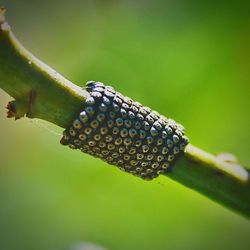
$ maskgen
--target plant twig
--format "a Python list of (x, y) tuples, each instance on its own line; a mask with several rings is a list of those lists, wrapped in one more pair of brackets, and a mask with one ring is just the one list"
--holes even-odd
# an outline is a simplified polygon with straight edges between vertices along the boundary
[(231, 161), (232, 155), (226, 154), (215, 156), (191, 145), (188, 145), (184, 156), (180, 158), (174, 167), (172, 172), (165, 175), (200, 193), (219, 203), (243, 214), (246, 216), (250, 217), (250, 186), (249, 177), (250, 171), (244, 168), (235, 160)]
[(54, 70), (35, 57), (18, 42), (7, 23), (4, 19), (3, 14), (5, 12), (4, 8), (1, 9), (0, 20), (0, 63), (1, 67), (0, 74), (0, 87), (13, 97), (16, 99), (8, 105), (11, 109), (9, 113), (17, 119), (22, 117), (25, 115), (30, 118), (38, 118), (46, 120), (56, 124), (62, 127), (66, 127), (74, 118), (81, 109), (83, 102), (87, 97), (88, 93), (80, 87), (72, 83), (63, 77)]
[[(13, 117), (16, 119), (26, 116), (30, 118), (39, 118), (48, 121), (65, 128), (70, 125), (72, 121), (77, 115), (83, 106), (88, 94), (85, 90), (69, 81), (35, 57), (19, 43), (11, 31), (4, 17), (5, 8), (0, 8), (0, 87), (15, 99), (7, 105), (8, 111), (8, 117)], [(214, 156), (189, 144), (185, 153), (176, 163), (172, 170), (163, 175), (169, 177), (232, 209), (250, 217), (250, 192), (249, 171), (242, 167), (232, 156), (227, 154), (218, 156)]]

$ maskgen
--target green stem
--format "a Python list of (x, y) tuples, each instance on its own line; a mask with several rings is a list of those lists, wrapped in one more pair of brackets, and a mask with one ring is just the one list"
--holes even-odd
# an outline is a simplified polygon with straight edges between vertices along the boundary
[(188, 144), (184, 157), (181, 157), (176, 163), (172, 171), (166, 174), (165, 175), (200, 193), (221, 204), (250, 218), (250, 184), (249, 179), (250, 171), (239, 165), (239, 163), (235, 162), (230, 163)]
[(0, 63), (1, 67), (0, 72), (0, 87), (13, 97), (15, 98), (15, 117), (19, 118), (25, 115), (31, 118), (35, 117), (49, 121), (58, 125), (58, 126), (65, 127), (74, 119), (81, 109), (88, 94), (85, 90), (67, 80), (51, 68), (35, 57), (19, 43), (11, 31), (7, 23), (3, 19), (0, 29)]
[[(9, 116), (13, 116), (17, 118), (24, 116), (46, 120), (64, 128), (69, 126), (73, 120), (81, 110), (88, 94), (85, 90), (67, 80), (55, 71), (39, 60), (23, 47), (16, 39), (5, 21), (0, 8), (0, 87), (13, 97), (16, 100), (8, 105), (9, 111)], [(250, 191), (249, 172), (236, 162), (220, 157), (216, 157), (193, 146), (189, 145), (186, 150), (185, 154), (178, 160), (172, 170), (165, 175), (236, 211), (250, 217)]]

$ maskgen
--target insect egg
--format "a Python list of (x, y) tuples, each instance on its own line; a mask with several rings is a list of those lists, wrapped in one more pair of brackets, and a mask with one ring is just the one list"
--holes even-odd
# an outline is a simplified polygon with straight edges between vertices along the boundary
[(111, 103), (110, 99), (105, 96), (103, 96), (103, 103), (108, 105), (112, 104)]
[(120, 137), (126, 137), (128, 134), (128, 130), (126, 128), (122, 128), (124, 129), (121, 129), (120, 135), (122, 136)]
[(136, 152), (136, 148), (132, 147), (131, 147), (129, 151), (129, 154), (135, 154)]
[(153, 153), (157, 153), (158, 152), (158, 148), (157, 147), (153, 147), (152, 151)]
[(101, 122), (102, 121), (105, 119), (105, 115), (103, 113), (99, 113), (97, 116), (97, 120)]
[(134, 119), (135, 118), (135, 114), (131, 111), (130, 112), (129, 110), (128, 115), (130, 119)]
[(102, 94), (100, 92), (94, 91), (96, 92), (92, 92), (91, 94), (94, 98), (98, 98), (97, 99), (102, 97)]
[(153, 142), (153, 138), (150, 136), (149, 136), (145, 139), (147, 139), (147, 143), (150, 144)]
[(147, 156), (147, 160), (151, 160), (155, 157), (151, 154), (150, 154)]
[(151, 124), (153, 124), (154, 120), (149, 114), (148, 116), (146, 116), (147, 121)]
[(113, 159), (114, 158), (118, 158), (119, 157), (119, 153), (115, 152), (112, 154)]
[(157, 157), (157, 161), (160, 162), (165, 158), (161, 155), (160, 155), (158, 156)]
[(137, 131), (134, 129), (130, 129), (129, 132), (130, 137), (133, 137), (137, 135)]
[(145, 130), (149, 130), (150, 128), (150, 124), (146, 121), (144, 121), (143, 124)]
[(157, 162), (155, 162), (152, 164), (152, 168), (155, 169), (158, 167), (159, 167), (159, 163)]
[(127, 113), (125, 109), (121, 109), (120, 111), (123, 118), (127, 118)]
[(111, 150), (115, 149), (115, 148), (114, 144), (109, 143), (107, 146), (108, 149)]
[(94, 86), (99, 87), (104, 87), (105, 86), (102, 82), (98, 82), (90, 81), (92, 85), (94, 82)]
[(157, 170), (157, 174), (159, 175), (164, 173), (164, 170)]
[(70, 128), (69, 132), (71, 136), (75, 136), (76, 135), (76, 131), (72, 128)]
[(122, 139), (121, 138), (117, 138), (114, 143), (117, 145), (120, 145), (122, 143)]
[(84, 151), (88, 151), (90, 148), (88, 145), (84, 145), (82, 148)]
[(103, 150), (102, 153), (104, 155), (108, 155), (109, 153), (109, 151), (107, 150)]
[(106, 147), (106, 143), (104, 142), (99, 142), (99, 147), (102, 148)]
[(142, 162), (141, 165), (143, 167), (145, 167), (149, 165), (149, 163), (147, 162)]
[(132, 166), (136, 166), (138, 163), (139, 162), (135, 160), (131, 160), (130, 163)]
[(86, 104), (89, 105), (94, 105), (95, 103), (95, 99), (92, 97), (90, 97), (86, 99)]
[(91, 128), (87, 128), (85, 129), (84, 130), (85, 134), (89, 135), (92, 131), (92, 129)]
[(108, 128), (107, 127), (103, 127), (100, 129), (100, 133), (103, 135), (107, 134), (108, 132)]
[(123, 119), (121, 118), (117, 118), (116, 121), (116, 125), (118, 126), (122, 126), (123, 124)]
[(116, 113), (114, 111), (110, 111), (109, 114), (110, 118), (113, 119), (116, 117)]
[(146, 172), (147, 173), (149, 174), (153, 172), (153, 170), (151, 169), (147, 169)]
[(129, 161), (131, 157), (129, 156), (131, 155), (126, 154), (124, 154), (124, 160), (128, 161), (128, 159)]
[(119, 106), (115, 103), (113, 103), (113, 109), (116, 113), (117, 112), (120, 110)]
[(159, 146), (163, 144), (163, 139), (161, 138), (160, 137), (157, 141), (157, 145)]
[(93, 120), (90, 124), (91, 127), (95, 129), (96, 128), (99, 126), (99, 122), (97, 120)]
[(141, 127), (141, 123), (138, 121), (136, 121), (134, 126), (135, 126), (136, 129), (140, 129)]
[(136, 157), (139, 161), (140, 160), (144, 158), (144, 155), (139, 153), (136, 155)]
[(143, 115), (139, 114), (137, 114), (137, 118), (142, 121), (144, 120), (144, 119)]
[(86, 123), (88, 121), (88, 117), (86, 112), (84, 111), (83, 110), (80, 114), (80, 116), (79, 116), (81, 121), (84, 123)]
[(100, 107), (99, 105), (99, 110), (103, 112), (106, 112), (107, 110), (107, 106), (103, 103), (101, 103)]
[[(175, 132), (177, 136), (182, 137), (183, 135), (182, 131), (178, 130), (175, 131)], [(178, 137), (178, 139), (179, 139), (179, 138)]]
[(106, 142), (111, 142), (113, 139), (111, 135), (107, 135), (105, 138)]
[(91, 146), (95, 146), (96, 144), (96, 142), (94, 141), (88, 141), (88, 145)]
[(162, 154), (164, 154), (164, 155), (168, 153), (168, 151), (169, 151), (167, 147), (163, 147), (162, 150)]
[(79, 139), (82, 140), (86, 140), (87, 136), (84, 134), (79, 134)]
[(170, 154), (168, 157), (168, 161), (170, 162), (174, 160), (174, 155)]
[(112, 131), (113, 134), (115, 135), (119, 134), (119, 128), (118, 127), (114, 127)]
[(165, 127), (166, 132), (170, 135), (174, 132), (173, 131), (168, 125), (167, 127)]
[(89, 107), (86, 107), (85, 111), (86, 109), (86, 111), (89, 115), (93, 115), (95, 112), (94, 108), (91, 106), (87, 106)]
[(140, 138), (143, 139), (145, 138), (147, 134), (144, 130), (140, 130)]
[(129, 107), (126, 103), (122, 103), (122, 107), (126, 110), (130, 108)]
[(114, 126), (114, 121), (112, 120), (108, 120), (107, 123), (108, 127), (111, 128)]
[(83, 126), (82, 125), (81, 123), (78, 119), (74, 121), (73, 124), (74, 128), (79, 129)]
[(183, 143), (181, 143), (180, 146), (180, 150), (184, 150), (186, 145)]
[(131, 120), (124, 120), (124, 125), (128, 128), (130, 128), (132, 124)]
[(138, 112), (138, 108), (136, 106), (132, 105), (131, 108), (133, 111), (133, 112), (137, 113)]
[(73, 144), (69, 144), (69, 147), (72, 149), (76, 149), (76, 146)]
[(145, 110), (147, 109), (144, 109), (142, 106), (139, 111), (143, 116), (145, 116), (149, 113)]
[(178, 147), (174, 147), (173, 152), (175, 155), (179, 153), (179, 151), (180, 151)]
[(158, 132), (153, 126), (150, 130), (151, 135), (153, 136), (157, 136), (158, 134)]
[(81, 141), (77, 139), (75, 139), (74, 142), (75, 145), (80, 146), (81, 145)]
[(167, 169), (170, 165), (170, 164), (166, 162), (161, 165), (162, 169)]
[(121, 152), (121, 154), (125, 152), (125, 148), (124, 147), (120, 147), (118, 150), (120, 154)]
[(177, 144), (179, 141), (179, 137), (178, 136), (174, 134), (173, 136), (173, 140), (174, 144)]
[(101, 135), (100, 134), (96, 134), (94, 137), (94, 138), (96, 141), (100, 141), (101, 139)]
[(166, 130), (162, 131), (162, 139), (166, 139), (168, 135), (166, 131), (164, 131)]
[(124, 145), (127, 146), (131, 145), (132, 141), (130, 138), (125, 138), (124, 141)]
[(167, 146), (170, 148), (174, 147), (173, 146), (173, 141), (169, 139), (167, 141)]
[(142, 145), (142, 141), (141, 140), (137, 140), (136, 139), (135, 144), (136, 147), (140, 147)]
[(149, 151), (149, 147), (150, 146), (144, 145), (142, 147), (143, 152), (145, 153)]

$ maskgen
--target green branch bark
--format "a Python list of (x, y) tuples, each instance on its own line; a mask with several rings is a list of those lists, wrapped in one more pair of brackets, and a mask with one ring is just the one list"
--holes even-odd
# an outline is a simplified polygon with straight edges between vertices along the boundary
[[(66, 127), (74, 119), (81, 109), (83, 102), (86, 98), (87, 92), (78, 86), (72, 83), (63, 77), (54, 70), (35, 57), (19, 43), (10, 29), (9, 25), (5, 22), (3, 14), (0, 18), (0, 87), (10, 95), (15, 98), (15, 102), (11, 103), (13, 114), (16, 118), (20, 118), (25, 115), (31, 118), (38, 118), (49, 121), (62, 127)], [(5, 13), (3, 7), (0, 12)]]
[[(83, 106), (88, 94), (85, 90), (69, 81), (35, 57), (18, 42), (13, 34), (4, 18), (4, 11), (3, 7), (0, 11), (0, 87), (15, 99), (8, 104), (8, 116), (13, 117), (17, 119), (26, 116), (30, 118), (39, 118), (53, 123), (61, 127), (66, 128), (79, 113)], [(250, 192), (249, 171), (244, 168), (230, 155), (214, 156), (191, 145), (189, 145), (186, 150), (185, 154), (178, 160), (172, 170), (164, 175), (169, 177), (198, 192), (250, 218)]]

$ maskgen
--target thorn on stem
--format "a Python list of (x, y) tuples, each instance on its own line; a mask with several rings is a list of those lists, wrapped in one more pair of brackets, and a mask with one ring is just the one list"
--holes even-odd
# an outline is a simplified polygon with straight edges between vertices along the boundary
[(14, 100), (12, 101), (11, 101), (7, 104), (6, 108), (7, 110), (7, 118), (15, 118), (15, 120), (22, 118), (18, 116), (17, 117), (16, 108), (16, 101)]
[(33, 89), (29, 92), (28, 103), (26, 102), (21, 102), (17, 100), (13, 100), (8, 103), (6, 107), (7, 111), (7, 118), (15, 118), (15, 120), (19, 119), (24, 116), (26, 115), (27, 117), (32, 118), (34, 113), (34, 108), (36, 97), (36, 91)]

